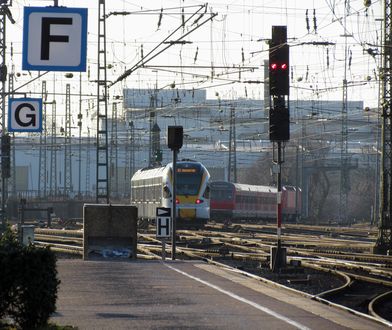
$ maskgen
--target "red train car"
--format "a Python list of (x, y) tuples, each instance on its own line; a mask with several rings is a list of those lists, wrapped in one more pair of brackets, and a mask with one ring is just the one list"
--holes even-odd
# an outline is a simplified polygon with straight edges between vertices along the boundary
[[(277, 191), (276, 187), (267, 186), (232, 183), (224, 181), (215, 181), (210, 183), (210, 209), (211, 219), (224, 220), (271, 220), (276, 219)], [(299, 211), (296, 205), (301, 205), (301, 191), (292, 186), (283, 186), (282, 191), (282, 213), (284, 221), (295, 221)]]

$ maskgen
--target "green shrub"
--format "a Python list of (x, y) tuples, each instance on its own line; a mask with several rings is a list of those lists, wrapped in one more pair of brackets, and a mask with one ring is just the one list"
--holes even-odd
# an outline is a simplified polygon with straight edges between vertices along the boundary
[(7, 316), (11, 318), (17, 326), (23, 329), (34, 329), (46, 324), (51, 314), (55, 312), (58, 286), (60, 282), (57, 278), (56, 257), (54, 253), (48, 249), (38, 248), (32, 245), (26, 247), (19, 244), (14, 236), (8, 229), (3, 236), (0, 243), (0, 318)]

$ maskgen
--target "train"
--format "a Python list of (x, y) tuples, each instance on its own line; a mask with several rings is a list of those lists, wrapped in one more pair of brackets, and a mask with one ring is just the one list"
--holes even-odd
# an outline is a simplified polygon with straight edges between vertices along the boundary
[[(276, 219), (277, 207), (277, 188), (269, 186), (241, 184), (224, 181), (214, 181), (210, 183), (210, 207), (211, 219), (221, 221), (250, 220), (262, 220), (267, 221)], [(282, 214), (282, 219), (287, 222), (295, 222), (300, 211), (299, 207), (301, 204), (301, 189), (291, 186), (283, 186), (281, 194)]]
[[(203, 228), (210, 217), (210, 203), (209, 194), (210, 190), (209, 185), (210, 175), (207, 169), (202, 163), (191, 160), (183, 160), (176, 162), (176, 227), (181, 228)], [(150, 168), (144, 168), (137, 171), (131, 179), (131, 205), (138, 207), (138, 218), (147, 220), (153, 223), (156, 217), (156, 207), (172, 208), (173, 168), (173, 163), (170, 163), (165, 166)]]

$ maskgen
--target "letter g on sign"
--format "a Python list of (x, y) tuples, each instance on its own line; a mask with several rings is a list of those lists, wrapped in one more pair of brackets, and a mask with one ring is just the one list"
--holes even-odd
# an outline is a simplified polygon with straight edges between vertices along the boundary
[(34, 98), (10, 98), (9, 102), (8, 125), (8, 131), (13, 132), (42, 132), (42, 99)]
[[(22, 127), (36, 126), (36, 115), (34, 112), (36, 111), (34, 107), (31, 104), (27, 103), (21, 103), (16, 107), (15, 114), (15, 119), (16, 123)], [(27, 121), (23, 121), (27, 119), (29, 120)], [(23, 109), (27, 109), (27, 111), (25, 110)]]

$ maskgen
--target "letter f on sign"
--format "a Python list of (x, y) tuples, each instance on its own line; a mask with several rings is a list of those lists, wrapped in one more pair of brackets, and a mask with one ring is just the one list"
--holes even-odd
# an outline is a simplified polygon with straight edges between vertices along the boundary
[(41, 47), (41, 60), (49, 60), (49, 51), (51, 42), (69, 42), (69, 36), (61, 35), (51, 35), (50, 32), (51, 25), (72, 25), (72, 18), (68, 18), (64, 17), (65, 18), (53, 17), (42, 17), (42, 21), (41, 38), (42, 42)]

